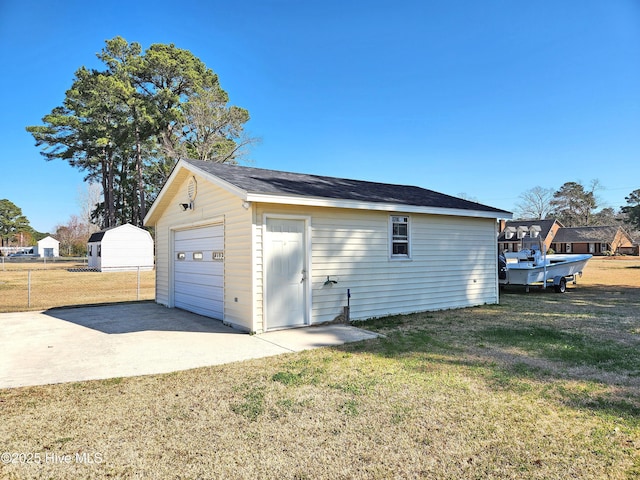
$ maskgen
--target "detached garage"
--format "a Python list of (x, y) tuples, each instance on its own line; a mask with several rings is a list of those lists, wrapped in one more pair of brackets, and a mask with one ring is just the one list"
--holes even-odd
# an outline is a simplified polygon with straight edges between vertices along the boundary
[(512, 218), (509, 212), (413, 186), (395, 185), (276, 171), (180, 159), (144, 221), (156, 231), (156, 302), (171, 307), (177, 307), (214, 318), (240, 329), (254, 333), (334, 321), (347, 313), (352, 320), (395, 314), (470, 306), (498, 302), (497, 253), (497, 219)]

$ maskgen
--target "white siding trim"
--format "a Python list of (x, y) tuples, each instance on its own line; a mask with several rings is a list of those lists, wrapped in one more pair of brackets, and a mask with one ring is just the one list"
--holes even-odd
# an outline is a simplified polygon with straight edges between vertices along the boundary
[(247, 193), (245, 200), (252, 202), (259, 202), (277, 204), (305, 206), (330, 207), (363, 210), (381, 211), (443, 215), (462, 217), (485, 218), (493, 218), (498, 219), (502, 218), (511, 219), (513, 214), (506, 212), (493, 212), (436, 207), (429, 207), (377, 202), (364, 202), (355, 200), (337, 199), (330, 199), (319, 197), (274, 195), (253, 193)]
[[(388, 222), (388, 239), (389, 243), (388, 248), (390, 261), (412, 261), (412, 249), (413, 245), (412, 232), (412, 221), (411, 216), (398, 214), (399, 215), (389, 215)], [(408, 252), (408, 256), (402, 255), (393, 255), (393, 217), (407, 217)]]
[(219, 215), (221, 216), (213, 217), (208, 219), (170, 226), (170, 230), (187, 230), (195, 228), (199, 228), (224, 223), (225, 218), (224, 215)]

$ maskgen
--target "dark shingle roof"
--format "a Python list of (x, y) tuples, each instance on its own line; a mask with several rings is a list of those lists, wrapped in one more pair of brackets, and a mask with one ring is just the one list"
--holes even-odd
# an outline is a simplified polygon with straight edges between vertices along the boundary
[(609, 242), (614, 239), (619, 227), (613, 226), (598, 226), (594, 227), (567, 227), (559, 229), (554, 239), (554, 243), (605, 242)]
[(88, 243), (100, 242), (103, 238), (105, 233), (105, 230), (97, 232), (96, 232), (92, 234), (91, 235), (88, 241)]
[[(88, 243), (99, 242), (104, 238), (105, 233), (116, 228), (118, 228), (124, 225), (118, 225), (120, 226), (115, 226), (106, 228), (100, 231), (96, 232), (92, 234), (91, 235), (88, 241)], [(128, 224), (123, 224), (126, 225)]]
[(509, 214), (509, 212), (415, 186), (398, 185), (305, 174), (278, 171), (195, 160), (183, 160), (188, 163), (231, 184), (249, 193), (275, 195), (286, 195), (345, 200), (386, 203), (426, 207), (432, 207), (491, 212)]
[[(514, 227), (516, 228), (520, 226), (526, 227), (527, 229), (534, 225), (537, 225), (541, 227), (540, 237), (546, 238), (556, 219), (545, 219), (543, 220), (513, 220), (505, 222), (505, 227)], [(498, 239), (499, 242), (513, 242), (515, 239), (506, 239), (505, 233), (501, 232)]]

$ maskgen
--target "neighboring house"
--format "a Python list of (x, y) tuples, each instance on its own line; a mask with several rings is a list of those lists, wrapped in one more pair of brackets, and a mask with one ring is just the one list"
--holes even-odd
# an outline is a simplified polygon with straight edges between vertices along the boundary
[(556, 253), (589, 253), (595, 255), (618, 254), (637, 254), (637, 250), (634, 246), (632, 238), (629, 235), (622, 227), (612, 226), (595, 226), (593, 227), (566, 227), (559, 230), (551, 246)]
[(218, 319), (243, 331), (256, 332), (334, 321), (349, 315), (352, 320), (388, 315), (498, 303), (497, 254), (497, 219), (512, 217), (509, 212), (417, 187), (385, 184), (260, 169), (193, 160), (179, 160), (145, 219), (145, 225), (156, 228), (156, 302), (171, 307), (177, 307)]
[(36, 246), (33, 249), (33, 253), (35, 256), (48, 258), (55, 257), (59, 257), (59, 246), (60, 242), (52, 237), (48, 236), (38, 241)]
[(100, 271), (153, 270), (154, 266), (154, 247), (153, 240), (148, 231), (129, 224), (111, 228), (94, 233), (89, 237), (87, 250), (88, 260), (88, 267)]
[(553, 219), (545, 220), (520, 220), (502, 221), (500, 225), (500, 234), (498, 238), (499, 251), (519, 252), (522, 246), (522, 240), (536, 236), (541, 238), (545, 246), (549, 249), (557, 232), (563, 227), (560, 223)]
[(540, 236), (547, 247), (557, 253), (590, 253), (594, 255), (619, 254), (638, 255), (638, 247), (627, 232), (622, 227), (612, 226), (578, 227), (564, 227), (555, 220), (522, 220), (502, 221), (500, 225), (501, 232), (498, 238), (499, 251), (518, 252), (522, 246), (522, 240), (535, 236)]

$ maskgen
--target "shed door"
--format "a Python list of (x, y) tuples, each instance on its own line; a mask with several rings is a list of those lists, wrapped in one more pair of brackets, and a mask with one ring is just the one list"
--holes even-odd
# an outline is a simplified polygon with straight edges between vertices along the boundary
[(174, 306), (192, 312), (222, 320), (224, 315), (224, 229), (222, 224), (186, 230), (176, 231), (174, 239)]
[(305, 220), (268, 218), (265, 242), (266, 264), (266, 326), (268, 330), (304, 325), (306, 321), (306, 298), (305, 294), (307, 274), (305, 270)]

